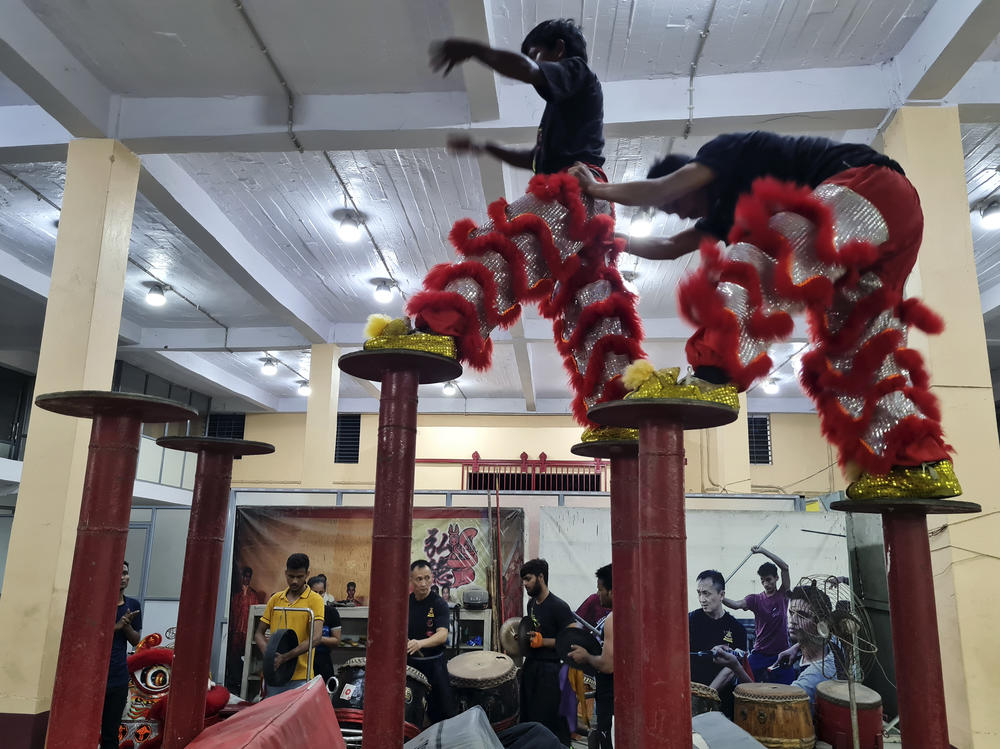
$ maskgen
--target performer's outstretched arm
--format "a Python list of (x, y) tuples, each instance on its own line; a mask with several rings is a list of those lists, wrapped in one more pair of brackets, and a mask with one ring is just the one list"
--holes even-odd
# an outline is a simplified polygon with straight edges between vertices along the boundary
[(659, 178), (620, 183), (601, 183), (594, 179), (589, 168), (582, 164), (578, 164), (571, 168), (570, 173), (579, 179), (583, 192), (593, 197), (631, 206), (648, 206), (671, 212), (671, 204), (706, 186), (712, 182), (715, 176), (713, 170), (701, 163), (692, 162), (685, 165), (668, 175)]
[(708, 238), (715, 240), (715, 238), (695, 228), (691, 227), (667, 238), (657, 237), (636, 238), (628, 237), (625, 249), (626, 253), (653, 260), (669, 260), (676, 259), (697, 250), (702, 240)]
[(430, 49), (432, 69), (436, 72), (444, 70), (444, 75), (448, 74), (454, 66), (470, 59), (476, 59), (503, 76), (537, 86), (545, 86), (545, 80), (538, 66), (532, 59), (518, 52), (494, 48), (475, 40), (451, 38), (433, 44)]
[(469, 153), (478, 154), (487, 153), (498, 159), (515, 167), (526, 169), (532, 169), (534, 149), (515, 149), (505, 147), (491, 141), (478, 142), (465, 135), (449, 135), (447, 142), (447, 146), (450, 151), (457, 153)]

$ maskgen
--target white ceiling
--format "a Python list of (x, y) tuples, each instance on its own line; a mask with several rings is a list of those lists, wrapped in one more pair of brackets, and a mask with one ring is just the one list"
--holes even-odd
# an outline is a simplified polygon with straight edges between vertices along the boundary
[[(711, 4), (705, 0), (373, 0), (354, 4), (321, 0), (243, 0), (244, 7), (295, 96), (294, 125), (305, 152), (296, 152), (287, 134), (287, 107), (277, 78), (233, 2), (126, 0), (0, 0), (0, 165), (28, 185), (0, 172), (0, 279), (21, 292), (3, 296), (9, 316), (0, 327), (0, 360), (34, 346), (54, 247), (65, 174), (65, 143), (73, 136), (119, 137), (144, 158), (131, 243), (122, 328), (122, 358), (210, 394), (226, 407), (253, 410), (304, 410), (296, 383), (309, 375), (309, 343), (331, 340), (349, 352), (361, 344), (363, 319), (374, 310), (372, 279), (393, 277), (404, 295), (415, 293), (429, 267), (454, 257), (446, 237), (454, 220), (468, 216), (482, 221), (488, 199), (521, 194), (530, 175), (489, 161), (451, 155), (443, 147), (446, 133), (467, 127), (512, 145), (530, 142), (542, 105), (532, 90), (468, 64), (445, 79), (431, 73), (426, 62), (429, 42), (456, 33), (514, 48), (540, 19), (569, 16), (582, 22), (593, 67), (606, 85), (606, 170), (615, 181), (641, 177), (655, 157), (670, 151), (692, 152), (718, 132), (759, 128), (870, 142), (894, 108), (911, 99), (938, 99), (960, 105), (970, 202), (975, 205), (1000, 186), (1000, 127), (1000, 97), (1000, 17), (990, 0), (956, 3), (928, 0), (718, 0), (695, 80), (692, 136), (682, 137), (688, 117), (688, 72)], [(426, 411), (567, 412), (566, 378), (547, 323), (528, 309), (523, 324), (495, 337), (495, 365), (489, 373), (465, 372), (457, 398), (443, 398), (439, 386), (421, 386), (421, 408)], [(687, 326), (676, 317), (675, 285), (696, 258), (657, 264), (623, 255), (620, 267), (636, 272), (651, 358), (664, 365), (682, 362)], [(1000, 232), (987, 232), (974, 220), (972, 226), (988, 336), (1000, 337)], [(799, 393), (790, 357), (802, 346), (801, 337), (774, 350), (778, 395), (749, 394), (754, 411), (810, 409)], [(332, 212), (355, 204), (364, 212), (370, 235), (350, 244), (338, 238)], [(340, 391), (342, 410), (374, 410), (379, 388), (344, 375)], [(143, 298), (154, 277), (172, 286), (166, 307), (149, 308)], [(265, 351), (286, 363), (273, 378), (259, 373)], [(686, 224), (661, 213), (653, 232), (670, 234)], [(400, 312), (404, 300), (398, 294), (384, 311)], [(623, 208), (618, 224), (625, 229), (633, 212)]]

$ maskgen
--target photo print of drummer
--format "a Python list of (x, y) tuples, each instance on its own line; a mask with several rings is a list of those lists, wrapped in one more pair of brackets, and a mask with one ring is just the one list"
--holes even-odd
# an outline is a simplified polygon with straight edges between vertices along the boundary
[[(613, 674), (614, 662), (613, 639), (613, 613), (609, 613), (597, 623), (597, 629), (602, 632), (602, 652), (598, 655), (592, 655), (581, 645), (573, 645), (567, 657), (578, 664), (586, 663), (596, 670), (596, 682), (595, 703), (597, 718), (597, 727), (588, 738), (588, 749), (609, 749), (613, 748), (612, 719), (614, 712), (614, 687)], [(597, 592), (600, 606), (610, 610), (612, 606), (612, 565), (608, 564), (598, 569), (595, 574), (597, 578)]]
[(450, 683), (445, 656), (445, 645), (448, 637), (450, 618), (449, 608), (439, 595), (431, 591), (432, 571), (428, 561), (421, 559), (410, 564), (410, 580), (413, 590), (409, 597), (407, 656), (407, 664), (421, 672), (430, 684), (431, 689), (428, 695), (428, 716), (432, 724), (458, 714), (457, 703)]
[(549, 565), (545, 559), (531, 559), (520, 568), (520, 576), (528, 596), (527, 615), (533, 626), (529, 654), (525, 657), (521, 677), (520, 708), (520, 722), (538, 722), (545, 726), (566, 746), (570, 746), (570, 732), (567, 717), (560, 712), (561, 690), (560, 672), (563, 667), (555, 647), (555, 638), (560, 631), (576, 622), (573, 612), (567, 603), (550, 592), (548, 587)]

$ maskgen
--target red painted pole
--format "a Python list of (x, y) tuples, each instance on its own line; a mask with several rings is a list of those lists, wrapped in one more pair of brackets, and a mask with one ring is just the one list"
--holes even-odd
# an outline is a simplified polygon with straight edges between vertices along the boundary
[(638, 461), (636, 455), (611, 455), (611, 479), (610, 490), (614, 610), (623, 611), (621, 618), (613, 615), (615, 745), (623, 749), (639, 749), (639, 715), (636, 709), (636, 696), (639, 692), (639, 656), (641, 635), (641, 619), (633, 614), (640, 605), (641, 587), (639, 583), (638, 550), (639, 521), (638, 516)]
[(193, 493), (178, 612), (175, 650), (171, 678), (171, 686), (164, 728), (163, 749), (182, 749), (203, 730), (213, 634), (212, 622), (215, 614), (232, 471), (233, 454), (228, 452), (222, 454), (199, 450)]
[(947, 749), (949, 745), (939, 641), (926, 516), (918, 512), (891, 512), (883, 515), (883, 532), (887, 566), (895, 669), (901, 730), (904, 740), (929, 749)]
[(138, 454), (141, 422), (136, 414), (97, 414), (93, 420), (77, 535), (58, 659), (58, 676), (55, 680), (46, 743), (47, 749), (74, 749), (96, 746), (99, 742), (100, 726), (122, 564), (124, 558)]
[(371, 598), (368, 625), (366, 682), (362, 745), (371, 749), (402, 746), (404, 742), (404, 701), (408, 604), (407, 574), (410, 561), (417, 416), (417, 372), (409, 371), (387, 371), (382, 377), (378, 434), (371, 562)]
[(691, 744), (690, 675), (687, 602), (686, 539), (684, 508), (684, 456), (682, 428), (679, 424), (648, 419), (640, 427), (638, 466), (639, 514), (639, 554), (640, 622), (644, 623), (639, 651), (640, 681), (638, 696), (640, 740), (637, 746), (645, 749), (686, 747)]

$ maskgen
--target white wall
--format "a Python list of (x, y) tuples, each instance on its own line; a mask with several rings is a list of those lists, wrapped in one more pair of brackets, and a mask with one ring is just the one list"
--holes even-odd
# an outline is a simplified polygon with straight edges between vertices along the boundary
[[(690, 611), (698, 606), (693, 583), (695, 574), (706, 569), (718, 569), (727, 579), (748, 552), (776, 523), (779, 527), (765, 545), (789, 563), (793, 586), (803, 575), (816, 574), (848, 575), (848, 559), (845, 534), (845, 514), (837, 512), (760, 512), (750, 511), (688, 510), (686, 514), (687, 531), (688, 607)], [(596, 589), (595, 569), (611, 561), (610, 530), (610, 510), (602, 508), (541, 507), (539, 519), (539, 555), (550, 563), (551, 591), (575, 608)], [(754, 555), (726, 585), (730, 598), (761, 590), (756, 569), (768, 559)], [(652, 584), (658, 583), (654, 574)]]

